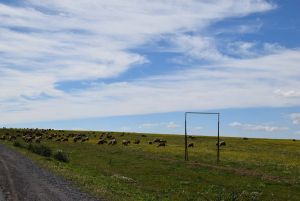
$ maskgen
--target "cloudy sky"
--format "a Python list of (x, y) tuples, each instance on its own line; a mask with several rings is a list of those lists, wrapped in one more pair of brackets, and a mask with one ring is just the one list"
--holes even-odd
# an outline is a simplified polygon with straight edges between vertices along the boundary
[[(0, 126), (13, 127), (36, 127), (72, 129), (97, 129), (146, 132), (183, 133), (183, 111), (208, 111), (221, 112), (221, 131), (223, 135), (238, 136), (284, 138), (300, 138), (300, 27), (299, 0), (278, 1), (274, 0), (184, 0), (130, 0), (126, 1), (114, 0), (0, 0)], [(215, 117), (207, 117), (189, 116), (189, 132), (195, 134), (214, 135), (216, 122)]]

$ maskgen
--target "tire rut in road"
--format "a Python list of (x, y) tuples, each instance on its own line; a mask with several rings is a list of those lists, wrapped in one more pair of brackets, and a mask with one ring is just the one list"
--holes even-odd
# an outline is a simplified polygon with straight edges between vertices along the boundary
[[(3, 168), (2, 169), (5, 176), (6, 177), (2, 179), (2, 181), (6, 181), (6, 188), (10, 190), (4, 191), (3, 189), (2, 192), (3, 198), (4, 200), (4, 195), (3, 193), (6, 193), (6, 200), (10, 200), (17, 201), (19, 200), (17, 196), (17, 192), (15, 188), (14, 182), (10, 175), (11, 175), (8, 168), (6, 164), (3, 160), (4, 159), (0, 158), (0, 163)], [(1, 199), (1, 195), (0, 197)]]

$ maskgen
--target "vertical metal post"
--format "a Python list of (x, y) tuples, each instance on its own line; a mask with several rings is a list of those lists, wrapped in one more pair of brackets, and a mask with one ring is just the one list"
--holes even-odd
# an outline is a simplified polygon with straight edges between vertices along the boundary
[(187, 113), (185, 113), (185, 161), (188, 161), (188, 157), (187, 142), (187, 127), (186, 123)]
[(219, 125), (220, 127), (220, 115), (218, 112), (218, 139), (217, 146), (218, 144), (217, 149), (217, 161), (219, 164), (220, 158), (220, 130)]

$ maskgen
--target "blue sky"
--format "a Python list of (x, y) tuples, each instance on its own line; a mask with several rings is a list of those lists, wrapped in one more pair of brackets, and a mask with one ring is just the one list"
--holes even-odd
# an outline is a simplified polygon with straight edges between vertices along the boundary
[[(221, 112), (221, 135), (238, 136), (280, 138), (300, 138), (300, 37), (300, 15), (297, 9), (300, 4), (298, 0), (277, 1), (273, 0), (245, 0), (241, 1), (227, 0), (203, 1), (188, 0), (184, 1), (157, 1), (135, 0), (129, 1), (55, 0), (42, 2), (37, 0), (11, 1), (0, 1), (0, 126), (13, 127), (36, 127), (66, 129), (107, 130), (183, 134), (184, 111), (206, 111)], [(212, 135), (216, 133), (216, 119), (212, 117), (190, 116), (188, 129), (190, 134)]]

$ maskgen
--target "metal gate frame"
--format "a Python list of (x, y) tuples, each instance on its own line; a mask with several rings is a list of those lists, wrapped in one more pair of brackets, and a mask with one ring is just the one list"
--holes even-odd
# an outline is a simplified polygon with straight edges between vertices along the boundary
[(187, 132), (187, 116), (188, 114), (192, 114), (209, 115), (217, 115), (217, 119), (218, 121), (217, 125), (218, 129), (217, 136), (217, 162), (221, 161), (220, 160), (220, 143), (219, 145), (220, 139), (220, 113), (216, 112), (185, 112), (185, 161), (188, 161), (188, 152), (187, 137), (188, 139)]

